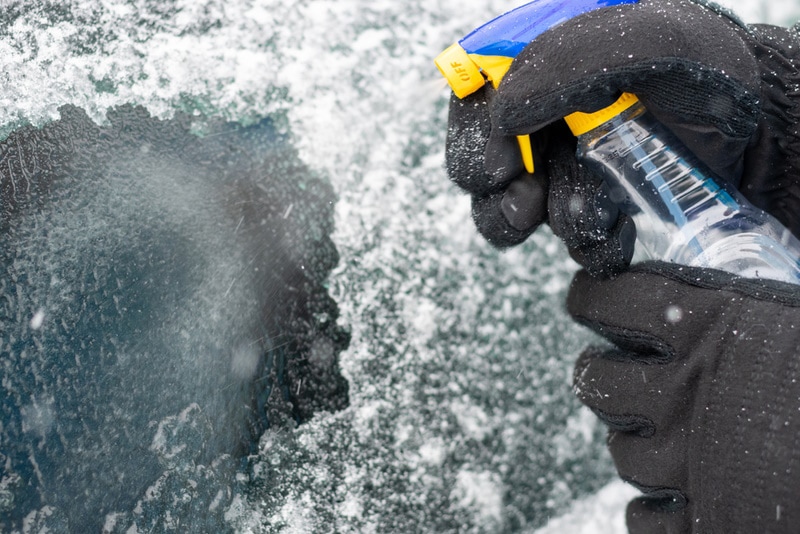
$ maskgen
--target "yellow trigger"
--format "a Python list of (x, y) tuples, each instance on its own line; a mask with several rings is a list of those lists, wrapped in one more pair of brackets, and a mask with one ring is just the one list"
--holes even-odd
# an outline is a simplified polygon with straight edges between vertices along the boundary
[[(500, 83), (510, 68), (514, 58), (503, 56), (486, 56), (475, 54), (469, 54), (470, 59), (480, 68), (483, 75), (491, 82), (496, 90)], [(518, 136), (518, 141), (525, 169), (530, 174), (534, 174), (534, 161), (531, 141), (529, 135)]]
[(517, 137), (524, 165), (527, 172), (534, 175), (534, 161), (530, 135), (522, 135)]

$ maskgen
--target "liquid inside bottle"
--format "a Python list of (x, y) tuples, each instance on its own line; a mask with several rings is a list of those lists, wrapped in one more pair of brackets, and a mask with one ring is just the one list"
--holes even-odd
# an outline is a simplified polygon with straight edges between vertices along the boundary
[[(752, 205), (735, 189), (727, 187), (631, 95), (622, 95), (633, 99), (627, 108), (595, 127), (578, 135), (578, 158), (603, 176), (610, 188), (612, 198), (621, 210), (633, 218), (637, 234), (636, 256), (695, 266), (720, 269), (745, 277), (766, 278), (800, 284), (800, 241), (774, 217)], [(575, 133), (579, 133), (568, 117), (568, 122)]]

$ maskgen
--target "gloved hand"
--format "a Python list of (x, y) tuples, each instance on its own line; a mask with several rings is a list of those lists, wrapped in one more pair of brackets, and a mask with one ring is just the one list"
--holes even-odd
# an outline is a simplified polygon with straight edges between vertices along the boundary
[[(799, 236), (800, 230), (800, 132), (797, 125), (800, 75), (792, 61), (800, 61), (800, 39), (795, 31), (769, 26), (747, 26), (730, 16), (689, 1), (642, 0), (638, 3), (599, 9), (574, 18), (542, 34), (520, 53), (497, 91), (488, 87), (464, 99), (451, 98), (446, 164), (452, 180), (473, 196), (473, 216), (480, 232), (497, 247), (513, 246), (524, 240), (546, 219), (555, 233), (565, 241), (573, 256), (592, 273), (612, 274), (624, 268), (630, 260), (635, 238), (632, 222), (616, 210), (599, 178), (577, 163), (574, 156), (575, 141), (559, 119), (574, 111), (592, 112), (613, 102), (621, 91), (632, 92), (710, 168), (739, 188), (753, 204), (767, 210)], [(534, 132), (534, 153), (537, 166), (534, 177), (524, 173), (514, 135)]]
[(577, 320), (614, 343), (613, 348), (589, 349), (581, 356), (575, 370), (574, 388), (579, 398), (609, 425), (608, 445), (621, 477), (639, 487), (646, 495), (629, 503), (627, 517), (630, 533), (741, 532), (797, 532), (800, 524), (800, 347), (800, 286), (770, 281), (738, 278), (723, 272), (652, 262), (638, 265), (614, 279), (601, 280), (582, 271), (574, 279), (568, 297), (568, 310)]

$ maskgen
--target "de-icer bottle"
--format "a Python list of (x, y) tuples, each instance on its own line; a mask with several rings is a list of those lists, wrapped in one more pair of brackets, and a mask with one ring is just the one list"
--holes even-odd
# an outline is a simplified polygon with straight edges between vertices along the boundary
[[(800, 242), (774, 218), (753, 206), (737, 191), (720, 180), (674, 136), (648, 113), (634, 95), (624, 94), (614, 106), (593, 114), (574, 113), (565, 118), (579, 140), (579, 158), (603, 175), (622, 210), (633, 218), (637, 232), (637, 256), (725, 270), (742, 276), (766, 278), (800, 283)], [(436, 58), (435, 62), (458, 98), (464, 98), (490, 82), (496, 89), (521, 50), (543, 33), (576, 16), (596, 10), (637, 3), (637, 0), (534, 0), (484, 24), (448, 48)], [(534, 164), (529, 135), (519, 136), (521, 156), (527, 171), (534, 174)]]
[(753, 206), (737, 191), (718, 178), (703, 164), (664, 126), (656, 120), (632, 94), (624, 93), (614, 105), (594, 113), (576, 113), (564, 118), (578, 141), (577, 157), (603, 177), (610, 189), (612, 200), (635, 221), (637, 236), (637, 255), (693, 266), (721, 269), (741, 276), (771, 279), (800, 284), (800, 241), (771, 215)]

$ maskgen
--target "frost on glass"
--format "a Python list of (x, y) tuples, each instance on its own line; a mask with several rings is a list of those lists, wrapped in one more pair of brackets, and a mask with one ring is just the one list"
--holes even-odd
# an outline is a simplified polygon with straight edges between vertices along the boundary
[(130, 105), (109, 111), (107, 125), (98, 127), (80, 109), (67, 106), (60, 109), (61, 118), (40, 128), (17, 129), (0, 147), (0, 376), (3, 388), (0, 435), (0, 527), (21, 529), (27, 517), (42, 528), (98, 531), (104, 525), (167, 528), (167, 515), (188, 531), (217, 530), (238, 486), (235, 474), (266, 428), (292, 426), (320, 410), (338, 410), (347, 403), (347, 385), (338, 370), (337, 359), (349, 336), (335, 324), (338, 310), (322, 283), (338, 260), (331, 238), (333, 190), (302, 165), (268, 118), (250, 127), (207, 121), (205, 138), (192, 135), (188, 116), (161, 121)]

